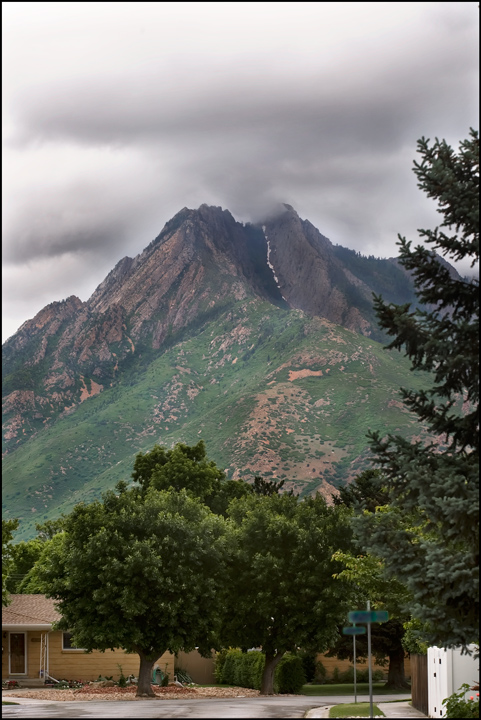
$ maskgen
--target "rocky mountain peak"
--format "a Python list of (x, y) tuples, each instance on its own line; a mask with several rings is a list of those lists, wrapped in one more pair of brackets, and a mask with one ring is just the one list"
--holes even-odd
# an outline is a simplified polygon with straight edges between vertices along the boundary
[[(321, 318), (369, 337), (375, 327), (370, 293), (380, 291), (379, 270), (369, 269), (374, 262), (345, 249), (342, 253), (307, 220), (302, 220), (292, 206), (284, 204), (262, 223), (238, 223), (228, 210), (203, 204), (197, 209), (184, 208), (168, 221), (158, 236), (138, 256), (122, 258), (100, 284), (86, 303), (74, 296), (47, 306), (19, 329), (3, 348), (5, 374), (4, 387), (9, 415), (7, 433), (12, 444), (23, 440), (41, 424), (48, 422), (85, 399), (87, 391), (116, 385), (124, 367), (130, 367), (143, 352), (159, 353), (188, 332), (198, 332), (216, 317), (228, 315), (240, 303), (267, 302), (271, 307), (301, 310), (313, 317)], [(410, 284), (409, 277), (393, 263), (386, 261), (388, 272), (397, 273), (402, 285)], [(35, 422), (30, 426), (22, 421), (32, 402), (36, 408)], [(90, 378), (90, 386), (85, 385), (84, 378)]]

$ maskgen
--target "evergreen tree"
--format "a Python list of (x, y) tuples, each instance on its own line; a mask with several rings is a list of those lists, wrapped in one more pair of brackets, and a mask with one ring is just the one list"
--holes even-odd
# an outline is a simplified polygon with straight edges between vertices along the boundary
[[(440, 646), (466, 646), (478, 638), (479, 516), (479, 429), (477, 412), (479, 399), (479, 310), (478, 281), (454, 274), (440, 255), (456, 261), (469, 258), (473, 267), (479, 260), (479, 140), (477, 131), (471, 130), (468, 139), (461, 142), (457, 152), (444, 141), (421, 139), (417, 144), (422, 160), (414, 164), (418, 185), (428, 196), (437, 200), (442, 221), (435, 230), (420, 230), (420, 235), (431, 247), (415, 246), (400, 236), (400, 262), (413, 276), (418, 297), (425, 308), (412, 311), (409, 305), (387, 305), (375, 295), (375, 307), (381, 328), (394, 338), (387, 349), (403, 350), (412, 363), (412, 370), (426, 372), (431, 385), (421, 392), (401, 388), (402, 399), (422, 424), (419, 438), (411, 443), (398, 436), (370, 433), (370, 443), (377, 463), (382, 469), (390, 496), (390, 508), (355, 519), (359, 537), (374, 554), (384, 559), (387, 571), (404, 582), (413, 596), (412, 613), (428, 631), (424, 639)], [(432, 441), (422, 440), (425, 429), (438, 438)]]

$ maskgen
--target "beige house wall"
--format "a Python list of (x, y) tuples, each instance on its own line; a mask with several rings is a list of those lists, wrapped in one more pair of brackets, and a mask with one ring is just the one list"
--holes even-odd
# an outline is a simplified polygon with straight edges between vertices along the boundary
[[(328, 657), (324, 654), (317, 654), (317, 660), (321, 662), (327, 672), (327, 677), (331, 679), (336, 666), (341, 673), (353, 665), (352, 661), (346, 660), (340, 660), (335, 657)], [(387, 680), (388, 668), (388, 662), (385, 666), (381, 666), (374, 662), (372, 665), (373, 670), (380, 670)], [(405, 677), (408, 679), (411, 675), (410, 659), (406, 657), (404, 663)], [(362, 662), (358, 660), (356, 662), (356, 670), (365, 670), (369, 668), (366, 660)]]
[[(99, 651), (88, 653), (82, 650), (62, 650), (62, 632), (58, 631), (48, 633), (49, 674), (55, 679), (80, 680), (84, 682), (96, 680), (99, 675), (106, 676), (113, 676), (113, 680), (118, 680), (120, 675), (120, 665), (125, 676), (132, 674), (138, 676), (140, 660), (138, 654), (129, 654), (120, 649), (113, 651), (108, 650), (103, 653)], [(40, 662), (41, 632), (31, 631), (26, 633), (27, 675), (9, 675), (8, 653), (8, 633), (2, 633), (7, 636), (3, 638), (2, 671), (2, 679), (15, 678), (39, 678)], [(165, 652), (157, 662), (161, 670), (169, 673), (172, 682), (174, 674), (174, 655)]]
[(215, 684), (214, 667), (215, 652), (213, 651), (210, 658), (204, 658), (195, 650), (188, 653), (180, 651), (175, 661), (176, 668), (179, 667), (187, 671), (195, 683), (205, 685)]
[[(215, 653), (214, 651), (211, 658), (202, 658), (196, 650), (189, 653), (179, 652), (178, 656), (175, 662), (176, 667), (180, 667), (188, 671), (195, 683), (202, 684), (213, 684), (216, 682), (214, 673)], [(331, 679), (336, 666), (341, 673), (353, 665), (349, 660), (340, 660), (335, 657), (330, 658), (323, 654), (318, 654), (317, 660), (321, 661), (327, 672), (327, 677)], [(374, 662), (372, 666), (373, 670), (380, 670), (387, 680), (388, 664), (383, 667)], [(406, 679), (411, 677), (411, 667), (409, 658), (405, 658), (404, 665)], [(368, 668), (367, 661), (356, 661), (356, 670), (365, 670)]]

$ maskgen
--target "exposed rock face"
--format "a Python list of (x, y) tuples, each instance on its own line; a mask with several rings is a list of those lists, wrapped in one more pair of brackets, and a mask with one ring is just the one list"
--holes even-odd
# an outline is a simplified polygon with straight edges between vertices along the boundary
[(264, 225), (264, 231), (270, 243), (270, 259), (279, 282), (279, 287), (283, 296), (291, 307), (303, 310), (313, 315), (325, 318), (333, 322), (366, 335), (370, 334), (370, 324), (348, 300), (343, 289), (350, 285), (359, 288), (366, 298), (370, 298), (371, 291), (369, 287), (350, 273), (334, 255), (332, 243), (325, 237), (308, 221), (302, 221), (297, 214), (290, 206), (286, 205), (284, 213)]
[(4, 376), (4, 437), (8, 450), (93, 394), (116, 383), (126, 362), (135, 362), (136, 354), (159, 351), (188, 327), (199, 328), (217, 313), (227, 311), (234, 301), (259, 297), (275, 305), (302, 310), (365, 335), (371, 335), (373, 324), (372, 313), (366, 312), (373, 289), (357, 276), (336, 257), (332, 243), (307, 221), (302, 221), (289, 205), (280, 216), (258, 225), (238, 223), (227, 210), (203, 205), (197, 210), (183, 209), (167, 223), (158, 237), (136, 258), (124, 257), (98, 287), (86, 303), (73, 296), (47, 306), (18, 330), (3, 346)]

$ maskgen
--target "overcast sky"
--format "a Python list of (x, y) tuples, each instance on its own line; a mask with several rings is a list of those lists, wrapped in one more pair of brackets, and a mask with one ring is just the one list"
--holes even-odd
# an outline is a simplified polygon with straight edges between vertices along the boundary
[(229, 209), (237, 220), (258, 220), (280, 201), (289, 203), (334, 243), (381, 257), (397, 255), (397, 232), (417, 241), (416, 229), (437, 224), (436, 205), (418, 190), (412, 168), (418, 137), (443, 138), (454, 145), (468, 136), (470, 126), (478, 128), (478, 2), (191, 2), (3, 2), (3, 341), (48, 303), (75, 294), (85, 301), (121, 257), (140, 253), (178, 210), (206, 203)]

